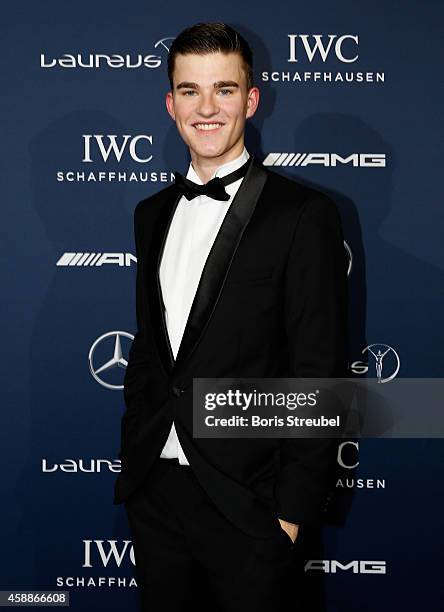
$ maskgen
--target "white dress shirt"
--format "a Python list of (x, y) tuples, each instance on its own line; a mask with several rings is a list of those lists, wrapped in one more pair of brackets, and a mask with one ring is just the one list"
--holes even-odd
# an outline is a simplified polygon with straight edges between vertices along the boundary
[[(231, 198), (227, 201), (215, 200), (205, 195), (198, 196), (189, 201), (183, 195), (176, 208), (165, 244), (159, 272), (162, 295), (165, 307), (165, 317), (169, 339), (174, 358), (176, 358), (200, 278), (209, 253), (225, 216), (244, 177), (224, 187)], [(178, 458), (180, 465), (190, 465), (178, 440), (175, 426), (173, 422), (169, 435), (160, 456), (164, 458)], [(218, 167), (211, 178), (217, 176), (222, 177), (241, 167), (250, 158), (245, 146), (240, 156)], [(190, 162), (186, 177), (198, 184), (203, 184)]]

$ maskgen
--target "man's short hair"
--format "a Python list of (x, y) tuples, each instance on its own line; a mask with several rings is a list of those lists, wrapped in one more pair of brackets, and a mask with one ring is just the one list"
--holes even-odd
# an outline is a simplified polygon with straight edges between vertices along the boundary
[(250, 89), (253, 85), (253, 57), (251, 49), (246, 40), (235, 30), (225, 23), (197, 23), (181, 32), (174, 40), (171, 46), (168, 57), (168, 77), (170, 82), (171, 90), (173, 90), (173, 74), (175, 66), (175, 59), (177, 54), (206, 54), (219, 52), (226, 53), (238, 53), (241, 57), (243, 61), (243, 67), (246, 75), (247, 89)]

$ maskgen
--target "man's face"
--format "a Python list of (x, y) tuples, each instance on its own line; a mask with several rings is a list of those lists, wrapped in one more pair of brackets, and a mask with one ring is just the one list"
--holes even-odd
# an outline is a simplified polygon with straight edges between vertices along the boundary
[(244, 144), (244, 133), (245, 121), (255, 113), (259, 98), (259, 90), (255, 88), (247, 89), (246, 75), (242, 67), (242, 57), (236, 53), (225, 54), (219, 52), (204, 55), (190, 54), (176, 56), (173, 78), (174, 89), (166, 95), (167, 110), (176, 123), (180, 135), (190, 149), (192, 156), (197, 159), (203, 158), (234, 157), (242, 152)]

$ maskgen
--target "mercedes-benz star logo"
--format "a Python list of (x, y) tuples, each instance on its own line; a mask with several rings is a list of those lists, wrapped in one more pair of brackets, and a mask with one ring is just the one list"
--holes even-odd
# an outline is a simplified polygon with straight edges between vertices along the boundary
[[(135, 337), (129, 333), (122, 331), (113, 331), (104, 334), (95, 340), (90, 349), (88, 359), (90, 371), (95, 380), (107, 389), (119, 390), (123, 389), (123, 384), (121, 385), (112, 384), (103, 380), (99, 374), (101, 374), (112, 369), (119, 368), (126, 369), (128, 362), (123, 356), (122, 345), (121, 338), (126, 338), (132, 341)], [(106, 342), (112, 346), (112, 338), (114, 338), (114, 349), (112, 358), (107, 361), (98, 367), (95, 367), (94, 362), (94, 355), (97, 348), (102, 342)]]

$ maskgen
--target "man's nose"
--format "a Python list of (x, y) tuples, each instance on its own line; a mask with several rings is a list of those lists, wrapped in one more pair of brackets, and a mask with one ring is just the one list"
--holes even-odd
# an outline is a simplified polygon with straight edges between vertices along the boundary
[(210, 117), (218, 113), (219, 109), (217, 101), (212, 94), (207, 95), (202, 95), (200, 98), (198, 107), (197, 112), (203, 116)]

